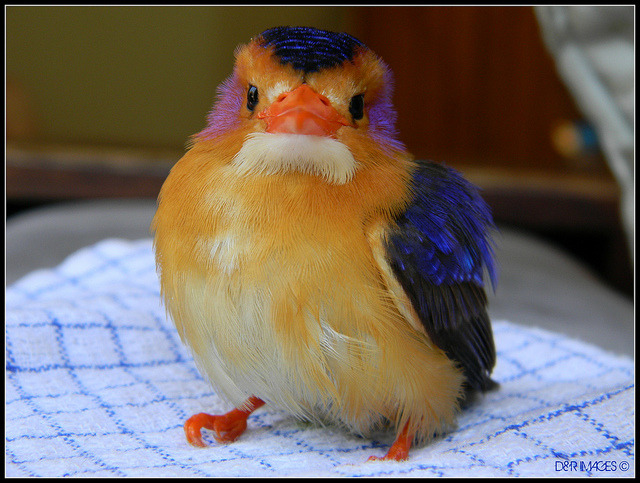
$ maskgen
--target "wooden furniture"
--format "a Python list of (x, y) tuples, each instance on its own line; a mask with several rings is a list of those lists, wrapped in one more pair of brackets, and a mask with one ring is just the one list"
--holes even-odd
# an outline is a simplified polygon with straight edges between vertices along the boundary
[(394, 103), (398, 112), (398, 129), (404, 142), (416, 156), (476, 165), (561, 171), (567, 168), (566, 160), (553, 148), (550, 135), (557, 122), (582, 118), (565, 86), (557, 75), (553, 59), (546, 51), (532, 7), (468, 7), (358, 7), (352, 20), (354, 30), (362, 40), (383, 58), (393, 71), (395, 79)]
[(182, 153), (163, 150), (119, 148), (101, 148), (90, 146), (79, 146), (8, 144), (6, 151), (6, 194), (9, 203), (44, 202), (59, 201), (67, 199), (124, 197), (135, 198), (157, 197), (159, 190), (171, 167), (180, 157)]

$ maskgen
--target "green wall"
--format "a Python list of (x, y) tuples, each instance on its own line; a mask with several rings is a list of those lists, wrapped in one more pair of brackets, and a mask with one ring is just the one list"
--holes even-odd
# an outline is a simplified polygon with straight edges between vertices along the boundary
[(117, 145), (181, 148), (189, 136), (204, 127), (205, 118), (214, 98), (217, 85), (231, 72), (235, 47), (265, 29), (278, 25), (305, 25), (334, 30), (348, 30), (349, 7), (195, 7), (161, 6), (78, 7), (8, 6), (6, 10), (6, 73), (21, 82), (31, 96), (39, 127), (36, 141), (64, 143), (91, 143)]

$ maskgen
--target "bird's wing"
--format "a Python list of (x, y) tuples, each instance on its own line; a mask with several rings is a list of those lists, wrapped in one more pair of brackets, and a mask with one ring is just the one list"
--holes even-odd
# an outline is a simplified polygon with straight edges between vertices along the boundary
[(489, 231), (494, 227), (490, 211), (475, 187), (455, 171), (437, 163), (420, 161), (413, 177), (414, 200), (397, 219), (395, 225), (387, 231), (382, 247), (383, 252), (395, 284), (400, 286), (430, 339), (461, 367), (471, 388), (485, 390), (495, 385), (489, 377), (495, 363), (495, 349), (492, 331), (486, 308), (487, 300), (484, 288), (484, 276), (486, 271), (495, 286), (495, 275)]

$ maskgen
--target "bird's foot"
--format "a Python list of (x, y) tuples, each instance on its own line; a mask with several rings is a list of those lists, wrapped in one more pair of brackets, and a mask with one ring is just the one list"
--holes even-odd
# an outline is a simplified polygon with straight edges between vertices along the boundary
[(207, 447), (202, 439), (201, 430), (203, 428), (214, 431), (214, 437), (218, 443), (229, 443), (234, 441), (245, 431), (247, 424), (245, 415), (236, 415), (234, 410), (222, 415), (213, 415), (205, 413), (199, 413), (189, 418), (185, 423), (184, 428), (187, 439), (190, 444), (200, 447)]
[(390, 448), (386, 455), (382, 457), (376, 456), (370, 456), (367, 461), (402, 461), (407, 460), (409, 456), (409, 452), (413, 438), (413, 434), (409, 434), (408, 429), (408, 422), (404, 428)]
[(256, 397), (252, 397), (242, 406), (222, 415), (213, 415), (205, 413), (199, 413), (189, 418), (184, 425), (184, 429), (187, 440), (192, 445), (200, 447), (207, 447), (202, 439), (201, 430), (203, 428), (213, 431), (215, 440), (219, 443), (229, 443), (235, 441), (246, 429), (248, 416), (256, 409), (265, 403)]
[(385, 456), (377, 456), (373, 455), (368, 458), (368, 461), (404, 461), (408, 459), (409, 453), (409, 448), (404, 447), (400, 447), (394, 444), (391, 447), (388, 452)]

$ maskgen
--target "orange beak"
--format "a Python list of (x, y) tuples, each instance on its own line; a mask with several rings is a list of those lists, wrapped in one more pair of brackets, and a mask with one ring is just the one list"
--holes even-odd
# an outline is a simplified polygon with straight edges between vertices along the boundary
[(349, 121), (341, 115), (331, 106), (330, 102), (326, 97), (319, 94), (305, 84), (301, 85), (292, 91), (283, 93), (266, 109), (258, 114), (258, 118), (266, 120), (267, 126), (266, 131), (270, 133), (287, 133), (334, 137), (339, 128), (346, 125), (350, 125)]

